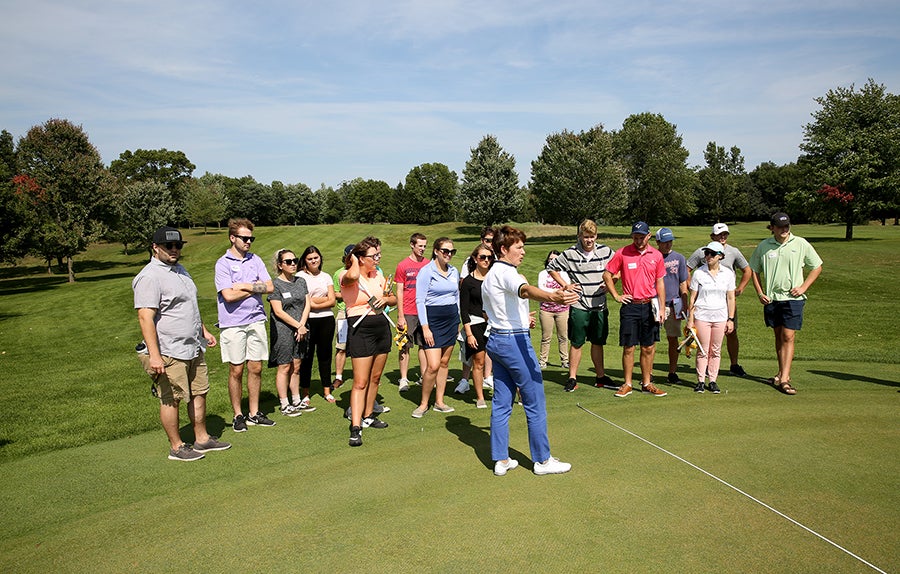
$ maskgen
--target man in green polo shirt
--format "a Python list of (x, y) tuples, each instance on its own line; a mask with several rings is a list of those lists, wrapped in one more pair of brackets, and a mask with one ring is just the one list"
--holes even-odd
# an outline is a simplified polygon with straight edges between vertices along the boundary
[[(760, 301), (764, 306), (764, 319), (767, 326), (773, 328), (778, 362), (778, 374), (768, 380), (784, 394), (793, 395), (797, 392), (791, 384), (790, 372), (795, 348), (795, 332), (801, 329), (807, 290), (821, 274), (822, 260), (809, 242), (790, 233), (790, 216), (780, 212), (773, 215), (769, 227), (773, 235), (762, 241), (751, 256), (750, 263), (753, 283)], [(808, 272), (804, 279), (804, 268)]]

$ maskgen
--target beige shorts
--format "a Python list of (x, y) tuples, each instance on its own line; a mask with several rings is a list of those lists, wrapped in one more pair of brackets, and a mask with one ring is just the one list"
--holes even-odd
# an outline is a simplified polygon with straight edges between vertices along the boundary
[(220, 350), (223, 363), (239, 365), (247, 361), (268, 361), (269, 353), (265, 321), (259, 321), (251, 324), (222, 329), (220, 336)]
[(664, 323), (665, 331), (667, 338), (679, 338), (683, 336), (681, 327), (682, 321), (681, 319), (676, 319), (674, 310), (671, 305), (667, 305), (668, 315)]
[(157, 386), (160, 401), (164, 404), (170, 405), (178, 401), (188, 401), (194, 396), (206, 395), (209, 390), (208, 371), (204, 353), (202, 352), (192, 360), (184, 360), (163, 356), (165, 370), (163, 374), (158, 375), (151, 370), (149, 365), (150, 359), (148, 354), (139, 354), (138, 357), (144, 369)]

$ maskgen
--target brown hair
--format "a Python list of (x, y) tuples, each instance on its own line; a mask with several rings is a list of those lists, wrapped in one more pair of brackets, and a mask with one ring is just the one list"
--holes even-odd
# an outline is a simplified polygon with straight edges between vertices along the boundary
[[(381, 243), (379, 239), (373, 236), (368, 236), (355, 245), (351, 251), (351, 254), (356, 256), (358, 259), (366, 255), (369, 248), (377, 248), (381, 246)], [(349, 269), (352, 261), (349, 256), (345, 258), (345, 268)]]
[(413, 233), (410, 237), (410, 244), (414, 244), (419, 240), (425, 240), (427, 239), (425, 235), (421, 233), (415, 232), (417, 233)]
[(228, 225), (229, 235), (232, 236), (237, 235), (238, 230), (243, 227), (246, 228), (252, 232), (254, 228), (253, 223), (249, 219), (245, 218), (233, 218), (228, 221)]
[(434, 252), (438, 250), (442, 244), (448, 242), (452, 243), (452, 239), (446, 236), (437, 238), (433, 243), (431, 259), (435, 259), (435, 254)]
[(478, 245), (473, 251), (469, 257), (466, 262), (467, 267), (469, 274), (473, 273), (477, 266), (477, 257), (480, 251), (488, 251), (493, 256), (493, 250), (483, 245)]
[(493, 239), (492, 246), (496, 257), (499, 258), (502, 256), (501, 247), (506, 247), (508, 249), (518, 241), (525, 243), (526, 239), (526, 234), (521, 230), (505, 225), (496, 231)]

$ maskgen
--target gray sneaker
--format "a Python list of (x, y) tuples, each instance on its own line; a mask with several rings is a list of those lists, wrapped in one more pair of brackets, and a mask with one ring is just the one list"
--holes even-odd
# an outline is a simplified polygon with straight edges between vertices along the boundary
[(210, 451), (222, 451), (231, 448), (231, 444), (226, 442), (219, 441), (217, 436), (210, 435), (208, 440), (202, 443), (194, 443), (193, 450), (200, 453), (204, 453)]
[(168, 460), (185, 461), (189, 462), (194, 461), (204, 458), (206, 456), (190, 447), (190, 445), (183, 443), (176, 449), (170, 449)]
[(255, 415), (246, 417), (246, 423), (251, 426), (255, 426), (270, 427), (275, 425), (275, 422), (267, 418), (265, 414), (260, 411)]

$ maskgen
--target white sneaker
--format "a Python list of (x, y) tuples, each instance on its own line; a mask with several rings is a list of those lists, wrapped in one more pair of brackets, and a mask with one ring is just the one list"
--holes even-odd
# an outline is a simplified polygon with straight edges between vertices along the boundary
[(563, 462), (556, 458), (551, 456), (548, 460), (542, 463), (534, 463), (534, 472), (536, 475), (557, 474), (568, 472), (571, 468), (571, 464)]
[(448, 383), (452, 383), (454, 380), (454, 378), (453, 377), (448, 375), (446, 382)]
[(463, 394), (467, 392), (471, 388), (467, 380), (463, 378), (456, 387), (454, 392), (457, 394)]
[(494, 387), (494, 381), (493, 376), (487, 376), (489, 377), (485, 377), (483, 383), (483, 387), (491, 389), (495, 388)]
[(399, 391), (400, 392), (405, 392), (409, 390), (409, 381), (406, 379), (401, 379), (398, 381)]
[(516, 459), (509, 458), (507, 462), (499, 461), (495, 462), (494, 473), (497, 476), (504, 476), (508, 471), (513, 469), (517, 467), (519, 463)]

